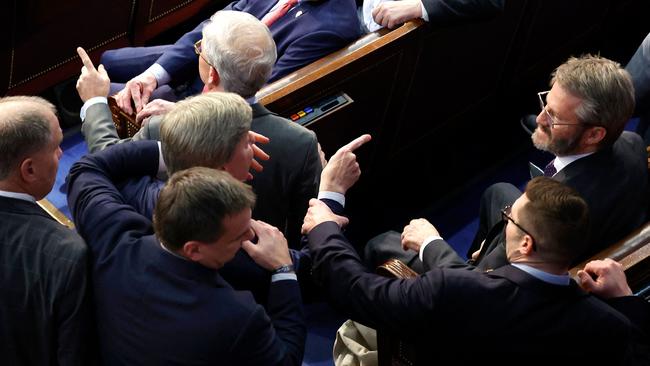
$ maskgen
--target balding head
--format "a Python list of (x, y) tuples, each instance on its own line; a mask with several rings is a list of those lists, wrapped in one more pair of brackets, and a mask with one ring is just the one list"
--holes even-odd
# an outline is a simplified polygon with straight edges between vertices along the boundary
[(26, 96), (16, 96), (0, 98), (0, 180), (6, 179), (19, 165), (24, 158), (47, 145), (51, 138), (50, 124), (48, 119), (52, 115), (56, 115), (56, 110), (53, 105), (40, 97)]
[(46, 195), (51, 189), (55, 179), (61, 152), (59, 148), (62, 136), (56, 115), (56, 110), (53, 105), (40, 97), (28, 96), (17, 96), (0, 98), (0, 182), (3, 189), (30, 194), (39, 199)]
[(236, 11), (219, 11), (213, 15), (208, 23), (203, 29), (202, 49), (207, 62), (215, 68), (219, 75), (221, 85), (225, 91), (235, 93), (245, 98), (251, 97), (268, 81), (277, 57), (276, 46), (268, 27), (248, 13)]

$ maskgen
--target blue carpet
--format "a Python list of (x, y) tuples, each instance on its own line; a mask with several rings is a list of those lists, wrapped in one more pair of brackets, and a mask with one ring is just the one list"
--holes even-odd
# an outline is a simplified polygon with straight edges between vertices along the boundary
[(72, 218), (67, 202), (66, 195), (65, 179), (72, 165), (81, 157), (87, 153), (87, 146), (80, 132), (69, 134), (66, 133), (61, 146), (63, 154), (59, 162), (59, 167), (55, 183), (53, 189), (46, 197), (50, 202), (69, 218)]

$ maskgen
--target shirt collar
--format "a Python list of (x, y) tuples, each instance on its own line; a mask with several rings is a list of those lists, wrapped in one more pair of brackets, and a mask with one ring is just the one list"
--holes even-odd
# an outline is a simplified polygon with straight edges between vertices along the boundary
[(165, 246), (162, 242), (159, 242), (161, 248), (168, 253), (180, 259), (182, 259), (186, 261), (190, 261), (188, 259), (170, 250), (166, 247)]
[(18, 199), (34, 203), (36, 203), (36, 199), (32, 196), (28, 194), (24, 193), (13, 192), (0, 190), (0, 196), (11, 198)]
[(593, 152), (589, 152), (589, 153), (573, 155), (564, 156), (560, 157), (559, 156), (555, 158), (553, 163), (555, 167), (557, 172), (561, 171), (564, 168), (575, 161), (587, 156), (588, 156), (594, 153)]
[(258, 102), (258, 100), (256, 96), (251, 96), (253, 97), (247, 98), (245, 99), (248, 104), (250, 105), (254, 104)]
[(548, 273), (535, 268), (525, 264), (517, 263), (512, 263), (513, 266), (523, 271), (540, 280), (551, 284), (564, 286), (568, 286), (570, 283), (570, 277), (568, 273), (564, 275), (557, 275)]

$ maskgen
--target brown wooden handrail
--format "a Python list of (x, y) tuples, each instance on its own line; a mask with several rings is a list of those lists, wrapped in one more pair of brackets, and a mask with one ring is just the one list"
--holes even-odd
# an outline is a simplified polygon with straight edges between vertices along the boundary
[(318, 79), (330, 74), (338, 69), (355, 61), (391, 43), (423, 26), (424, 22), (420, 19), (416, 19), (408, 22), (393, 30), (389, 30), (384, 28), (375, 32), (369, 33), (342, 49), (324, 57), (264, 87), (257, 93), (257, 97), (261, 104), (267, 105), (280, 99), (313, 82)]

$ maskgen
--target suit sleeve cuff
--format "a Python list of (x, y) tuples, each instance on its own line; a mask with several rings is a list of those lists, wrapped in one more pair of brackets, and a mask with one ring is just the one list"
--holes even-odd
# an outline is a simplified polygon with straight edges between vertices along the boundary
[(343, 207), (345, 207), (345, 197), (343, 194), (336, 192), (326, 191), (322, 191), (318, 193), (318, 199), (329, 199), (335, 201), (341, 205)]
[(171, 77), (167, 71), (159, 64), (155, 63), (149, 67), (146, 71), (151, 72), (154, 76), (156, 78), (157, 84), (158, 86), (167, 84), (171, 81)]
[(423, 254), (426, 247), (428, 245), (434, 241), (437, 240), (443, 240), (441, 239), (443, 238), (438, 235), (432, 235), (430, 236), (425, 238), (423, 242), (420, 247), (419, 254), (419, 258), (422, 262), (423, 260)]
[(157, 177), (162, 177), (167, 176), (167, 172), (166, 165), (163, 158), (161, 143), (160, 141), (157, 141), (158, 150), (159, 154), (159, 159), (158, 170), (156, 176)]
[(93, 97), (87, 100), (83, 105), (80, 111), (80, 119), (83, 121), (81, 122), (85, 121), (86, 113), (88, 108), (93, 105), (96, 104), (101, 103), (108, 104), (107, 98), (102, 96), (96, 96), (98, 97)]

